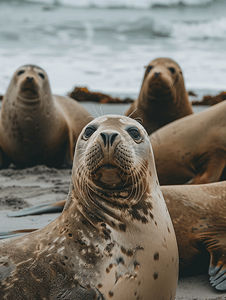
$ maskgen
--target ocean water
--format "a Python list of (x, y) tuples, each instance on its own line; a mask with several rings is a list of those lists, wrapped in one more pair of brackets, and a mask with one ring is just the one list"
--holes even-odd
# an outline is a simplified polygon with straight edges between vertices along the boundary
[(182, 68), (185, 80), (186, 88), (201, 93), (214, 93), (226, 89), (226, 1), (222, 0), (112, 0), (44, 0), (40, 1), (10, 0), (0, 2), (0, 94), (4, 94), (13, 73), (19, 66), (30, 63), (36, 64), (45, 69), (49, 76), (53, 93), (65, 95), (76, 86), (85, 86), (94, 91), (106, 92), (113, 95), (136, 97), (140, 88), (144, 71), (144, 66), (156, 57), (169, 57), (177, 61)]

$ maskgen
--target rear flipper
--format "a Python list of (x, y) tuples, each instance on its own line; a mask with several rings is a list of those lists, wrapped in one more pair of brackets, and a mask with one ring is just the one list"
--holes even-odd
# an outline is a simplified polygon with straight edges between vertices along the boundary
[(209, 251), (210, 255), (210, 263), (209, 268), (210, 282), (212, 286), (216, 289), (220, 291), (222, 291), (226, 290), (226, 231), (225, 224), (221, 224), (223, 225), (221, 227), (219, 224), (215, 227), (221, 228), (218, 231), (216, 228), (202, 234), (203, 243), (206, 245), (206, 249)]
[(13, 231), (1, 232), (0, 235), (0, 240), (3, 239), (11, 238), (16, 237), (32, 232), (38, 230), (36, 229), (22, 229), (20, 230)]
[(15, 212), (8, 214), (8, 217), (19, 217), (31, 215), (36, 215), (49, 213), (53, 213), (62, 212), (64, 206), (66, 201), (61, 201), (59, 202), (50, 204), (46, 204), (38, 205), (28, 208)]

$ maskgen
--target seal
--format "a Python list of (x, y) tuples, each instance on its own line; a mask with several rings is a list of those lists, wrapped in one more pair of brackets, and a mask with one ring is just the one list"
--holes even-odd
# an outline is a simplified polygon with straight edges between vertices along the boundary
[(143, 127), (134, 120), (122, 116), (112, 115), (97, 118), (87, 125), (80, 134), (76, 146), (72, 174), (71, 186), (65, 207), (61, 215), (47, 226), (37, 231), (24, 236), (6, 240), (0, 243), (0, 298), (11, 300), (17, 295), (17, 299), (85, 299), (141, 299), (145, 300), (154, 299), (158, 300), (175, 298), (178, 268), (178, 256), (176, 239), (170, 217), (158, 183), (151, 145), (147, 134)]
[[(187, 276), (191, 276), (209, 273), (212, 286), (221, 291), (226, 290), (226, 260), (225, 256), (226, 250), (226, 229), (225, 220), (226, 198), (226, 181), (222, 181), (216, 183), (197, 185), (160, 186), (160, 187), (167, 205), (173, 224), (178, 244), (179, 252), (179, 260), (180, 264), (179, 273), (180, 277)], [(0, 239), (23, 234), (28, 230), (20, 230), (18, 231), (0, 233)], [(58, 212), (62, 210), (63, 202), (49, 206), (48, 211), (58, 208)]]
[(188, 94), (185, 87), (183, 76), (180, 66), (174, 61), (168, 58), (158, 58), (149, 63), (149, 64), (146, 68), (140, 92), (138, 98), (131, 106), (125, 115), (135, 119), (140, 118), (143, 120), (142, 124), (149, 134), (150, 134), (165, 125), (173, 121), (193, 113), (192, 107), (188, 98)]
[(18, 69), (15, 73), (4, 96), (0, 118), (0, 168), (6, 168), (11, 162), (18, 167), (26, 167), (40, 164), (44, 164), (50, 166), (59, 167), (65, 164), (71, 166), (73, 161), (73, 155), (76, 142), (79, 135), (82, 129), (90, 120), (90, 114), (76, 101), (67, 97), (52, 95), (48, 78), (46, 72), (38, 66), (30, 65), (25, 65)]
[(160, 129), (150, 136), (152, 143), (159, 180), (161, 185), (170, 185), (190, 183), (191, 184), (199, 184), (215, 182), (221, 180), (226, 180), (226, 174), (225, 170), (226, 162), (226, 121), (225, 117), (226, 105), (226, 100), (216, 105), (199, 113), (187, 116), (168, 125)]
[(165, 199), (174, 227), (176, 234), (179, 250), (180, 272), (180, 276), (189, 276), (207, 272), (209, 266), (210, 283), (218, 290), (222, 291), (226, 289), (226, 227), (225, 220), (226, 198), (226, 181), (216, 183), (196, 185), (161, 186), (161, 190)]

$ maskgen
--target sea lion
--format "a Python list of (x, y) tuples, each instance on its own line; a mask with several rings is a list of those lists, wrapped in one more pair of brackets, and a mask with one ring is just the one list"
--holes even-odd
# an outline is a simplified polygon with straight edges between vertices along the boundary
[(196, 184), (209, 183), (226, 179), (226, 174), (225, 170), (226, 162), (226, 101), (224, 101), (202, 112), (185, 117), (163, 127), (150, 136), (153, 148), (158, 176), (161, 185), (183, 184), (185, 183)]
[(77, 102), (67, 97), (52, 95), (47, 74), (44, 70), (37, 66), (31, 65), (26, 65), (19, 68), (14, 74), (4, 97), (3, 100), (0, 118), (0, 168), (6, 168), (11, 162), (18, 167), (26, 167), (41, 164), (45, 164), (49, 166), (60, 167), (65, 163), (67, 165), (72, 165), (74, 149), (76, 141), (82, 129), (90, 120), (90, 114)]
[(87, 125), (80, 134), (76, 146), (72, 174), (71, 186), (64, 210), (57, 219), (42, 229), (19, 238), (10, 239), (0, 243), (0, 299), (14, 300), (16, 295), (18, 300), (25, 299), (71, 299), (75, 300), (104, 299), (142, 299), (169, 300), (175, 298), (178, 268), (178, 257), (176, 240), (173, 227), (158, 183), (151, 145), (147, 134), (143, 127), (134, 120), (121, 116), (112, 115), (97, 118)]
[(146, 68), (140, 92), (138, 98), (131, 106), (125, 115), (135, 119), (140, 117), (142, 121), (142, 124), (149, 134), (150, 134), (165, 125), (173, 121), (193, 113), (192, 107), (188, 98), (188, 94), (185, 88), (184, 81), (181, 69), (177, 63), (171, 59), (167, 58), (158, 58), (149, 63), (149, 64)]
[(175, 229), (179, 249), (180, 275), (185, 276), (199, 274), (207, 272), (209, 266), (210, 283), (218, 290), (226, 290), (226, 225), (225, 221), (226, 199), (226, 181), (216, 183), (196, 185), (161, 186), (161, 190), (167, 205)]

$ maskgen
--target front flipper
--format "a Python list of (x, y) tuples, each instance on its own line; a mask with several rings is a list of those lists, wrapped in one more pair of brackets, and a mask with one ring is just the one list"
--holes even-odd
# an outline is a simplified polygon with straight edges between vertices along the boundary
[(66, 201), (61, 201), (59, 202), (50, 204), (46, 204), (38, 205), (15, 212), (8, 214), (8, 217), (19, 217), (31, 215), (36, 215), (49, 213), (53, 213), (62, 212), (64, 206)]
[(222, 291), (226, 290), (226, 228), (224, 223), (221, 227), (218, 223), (217, 227), (221, 229), (214, 228), (209, 231), (202, 234), (200, 236), (203, 241), (203, 243), (206, 247), (210, 254), (210, 262), (209, 269), (210, 281), (211, 285), (217, 289), (217, 290)]
[(210, 251), (211, 255), (210, 265), (209, 268), (210, 282), (212, 286), (221, 291), (226, 290), (226, 256), (225, 258), (226, 252), (226, 248), (223, 249), (225, 250), (220, 251), (220, 249), (218, 249), (215, 251)]
[(219, 155), (220, 156), (213, 156), (209, 158), (204, 157), (199, 159), (197, 163), (197, 174), (187, 183), (190, 184), (202, 184), (216, 182), (220, 180), (221, 176), (226, 164), (225, 159), (226, 158)]

